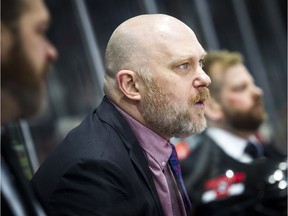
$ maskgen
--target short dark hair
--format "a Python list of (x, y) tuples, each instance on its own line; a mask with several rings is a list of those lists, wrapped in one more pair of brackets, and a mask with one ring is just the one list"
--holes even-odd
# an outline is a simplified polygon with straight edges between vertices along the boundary
[(17, 26), (19, 19), (23, 13), (26, 9), (27, 3), (26, 4), (25, 0), (1, 0), (1, 22), (6, 25), (6, 27), (12, 30), (14, 30), (18, 27)]

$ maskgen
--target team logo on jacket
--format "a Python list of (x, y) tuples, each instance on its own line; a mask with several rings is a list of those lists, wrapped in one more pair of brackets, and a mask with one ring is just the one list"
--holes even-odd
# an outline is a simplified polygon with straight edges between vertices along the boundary
[(202, 196), (202, 201), (205, 203), (211, 202), (211, 201), (223, 199), (232, 196), (239, 195), (243, 193), (245, 188), (244, 183), (246, 177), (245, 173), (241, 172), (234, 173), (232, 170), (227, 170), (225, 174), (214, 178), (207, 181), (204, 185), (204, 189), (205, 191)]
[(177, 152), (178, 158), (179, 160), (183, 160), (183, 159), (187, 158), (191, 150), (191, 149), (188, 143), (184, 141), (180, 141), (182, 142), (177, 142), (175, 145), (176, 150)]

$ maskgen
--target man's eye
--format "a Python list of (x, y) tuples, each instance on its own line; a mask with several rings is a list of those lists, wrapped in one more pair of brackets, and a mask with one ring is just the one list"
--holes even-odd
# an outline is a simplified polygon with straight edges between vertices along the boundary
[(184, 63), (178, 66), (180, 70), (181, 69), (183, 70), (186, 69), (190, 66), (189, 65), (188, 63)]
[(36, 32), (40, 35), (46, 35), (46, 34), (48, 27), (46, 24), (38, 24), (40, 25), (36, 26)]
[(202, 68), (204, 64), (204, 59), (201, 59), (199, 62), (199, 66)]
[(233, 88), (233, 91), (236, 92), (240, 92), (244, 91), (247, 87), (246, 85), (239, 85), (241, 86), (237, 86)]

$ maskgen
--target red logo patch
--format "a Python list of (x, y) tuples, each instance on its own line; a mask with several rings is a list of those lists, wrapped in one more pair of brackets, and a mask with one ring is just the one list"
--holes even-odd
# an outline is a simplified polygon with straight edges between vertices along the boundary
[(177, 152), (178, 158), (179, 160), (183, 160), (183, 159), (187, 158), (191, 150), (191, 149), (188, 143), (184, 141), (180, 141), (180, 142), (175, 143), (175, 147)]
[[(244, 186), (242, 183), (245, 181), (246, 177), (245, 173), (242, 172), (234, 173), (230, 170), (226, 172), (226, 175), (222, 175), (215, 178), (207, 181), (204, 186), (204, 190), (212, 192), (215, 196), (215, 199), (219, 199), (227, 197), (232, 195), (236, 195), (243, 192)], [(239, 186), (241, 186), (241, 190), (240, 188)]]

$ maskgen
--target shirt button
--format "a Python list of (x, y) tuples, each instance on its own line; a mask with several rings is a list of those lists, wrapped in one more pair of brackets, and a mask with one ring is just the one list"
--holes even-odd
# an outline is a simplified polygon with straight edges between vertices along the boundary
[(163, 168), (166, 164), (166, 162), (164, 160), (162, 163)]

